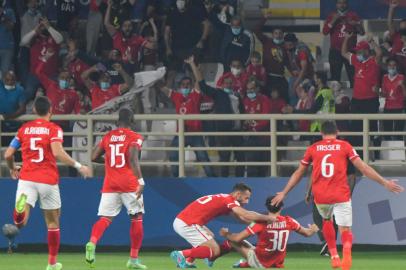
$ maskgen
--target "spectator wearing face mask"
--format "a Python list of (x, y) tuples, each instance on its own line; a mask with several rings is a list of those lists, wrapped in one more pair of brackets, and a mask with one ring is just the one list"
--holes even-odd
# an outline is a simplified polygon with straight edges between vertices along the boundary
[(251, 55), (254, 50), (255, 45), (253, 35), (249, 31), (244, 29), (241, 18), (237, 16), (235, 16), (231, 19), (231, 23), (224, 35), (222, 42), (220, 55), (223, 63), (224, 67), (228, 67), (233, 59), (239, 59), (245, 65), (249, 64), (249, 59)]
[[(0, 113), (4, 118), (5, 120), (9, 120), (14, 119), (23, 114), (24, 114), (26, 110), (25, 105), (26, 102), (24, 93), (24, 89), (17, 83), (15, 74), (12, 70), (5, 73), (5, 74), (0, 84)], [(3, 127), (2, 125), (2, 131), (6, 131)]]
[(14, 51), (14, 42), (13, 29), (16, 22), (14, 11), (10, 8), (5, 8), (2, 6), (0, 6), (0, 67), (1, 75), (4, 76), (6, 72), (12, 68), (13, 64), (12, 60)]
[[(260, 52), (254, 51), (251, 56), (250, 59), (250, 63), (246, 68), (246, 72), (249, 78), (250, 77), (255, 77), (260, 85), (261, 87), (261, 92), (265, 92), (263, 90), (265, 89), (266, 83), (266, 71), (263, 65), (262, 64)], [(268, 96), (271, 95), (268, 93), (264, 93)]]
[(35, 74), (36, 67), (40, 64), (42, 57), (44, 57), (47, 52), (49, 52), (53, 55), (47, 60), (47, 64), (43, 71), (45, 75), (46, 75), (50, 78), (56, 77), (58, 70), (59, 63), (58, 58), (59, 47), (63, 40), (62, 35), (52, 27), (46, 18), (41, 18), (35, 29), (29, 32), (21, 38), (20, 46), (30, 46), (30, 71), (26, 79), (25, 84), (26, 95), (27, 101), (33, 98), (39, 85), (39, 81)]
[(120, 30), (117, 30), (110, 22), (110, 15), (112, 7), (112, 1), (108, 1), (108, 6), (105, 17), (104, 22), (106, 29), (110, 35), (113, 39), (113, 48), (118, 49), (121, 53), (122, 59), (125, 63), (129, 63), (139, 65), (139, 55), (142, 48), (143, 47), (152, 49), (156, 47), (156, 42), (151, 42), (145, 39), (141, 36), (137, 34), (133, 33), (133, 26), (131, 20), (128, 19), (123, 21), (120, 27)]
[[(260, 86), (256, 79), (252, 77), (247, 84), (247, 95), (243, 100), (244, 114), (269, 114), (271, 110), (270, 107), (270, 101), (268, 97), (261, 94), (259, 90)], [(269, 120), (245, 120), (243, 123), (243, 129), (252, 132), (258, 132), (269, 131)], [(269, 136), (249, 136), (244, 139), (243, 145), (246, 147), (269, 147)], [(269, 151), (245, 151), (244, 153), (246, 162), (264, 162), (269, 161)], [(262, 166), (247, 166), (247, 177), (265, 177), (267, 173), (266, 167)]]
[[(262, 43), (263, 47), (263, 64), (265, 68), (267, 75), (267, 86), (278, 89), (280, 92), (280, 96), (289, 104), (289, 88), (288, 83), (285, 77), (285, 69), (289, 66), (289, 62), (285, 47), (284, 46), (284, 33), (282, 29), (278, 27), (274, 27), (272, 31), (272, 35), (273, 36), (269, 37), (263, 33), (263, 28), (267, 20), (271, 18), (271, 14), (267, 13), (262, 18), (257, 26), (255, 30), (255, 34)], [(269, 92), (267, 95), (269, 96)]]
[(323, 30), (323, 35), (330, 35), (330, 44), (329, 57), (331, 80), (337, 81), (341, 81), (341, 73), (344, 64), (349, 80), (353, 85), (354, 69), (346, 59), (341, 56), (341, 49), (345, 36), (345, 32), (354, 33), (354, 34), (348, 42), (348, 48), (351, 52), (357, 43), (357, 34), (361, 35), (365, 34), (360, 17), (353, 11), (349, 10), (348, 0), (336, 0), (336, 10), (330, 14), (328, 16), (324, 25)]
[(209, 32), (209, 24), (207, 12), (202, 2), (201, 1), (183, 0), (176, 0), (176, 8), (169, 13), (166, 23), (165, 32), (164, 34), (166, 51), (166, 57), (170, 60), (169, 63), (171, 64), (170, 68), (179, 70), (183, 65), (183, 60), (194, 51), (200, 51), (205, 47)]
[(399, 5), (399, 0), (391, 0), (389, 7), (388, 18), (389, 37), (392, 44), (390, 51), (391, 55), (398, 61), (399, 65), (399, 72), (406, 75), (406, 19), (401, 19), (399, 26), (399, 30), (396, 30), (395, 25), (393, 21), (394, 14), (396, 9)]
[[(379, 64), (381, 63), (382, 51), (380, 47), (372, 39), (369, 41), (360, 41), (354, 49), (356, 53), (349, 53), (347, 45), (352, 35), (347, 33), (343, 43), (342, 52), (342, 56), (346, 58), (355, 69), (354, 84), (353, 94), (351, 102), (351, 113), (358, 114), (365, 114), (378, 113), (379, 109), (379, 100), (378, 93), (380, 82), (380, 68)], [(362, 121), (351, 121), (351, 131), (362, 131)], [(358, 146), (362, 144), (362, 137), (353, 137), (353, 145)], [(377, 121), (371, 121), (370, 126), (370, 131), (377, 131)], [(375, 55), (371, 55), (370, 48), (370, 44), (375, 51)], [(378, 143), (375, 139), (375, 144), (379, 144)]]
[(248, 79), (248, 75), (247, 74), (244, 70), (243, 66), (240, 60), (236, 59), (231, 61), (230, 70), (230, 72), (227, 72), (222, 75), (218, 80), (216, 84), (217, 88), (222, 88), (225, 79), (230, 78), (231, 78), (232, 82), (232, 87), (233, 93), (237, 96), (241, 98), (245, 97), (246, 87)]
[[(188, 77), (185, 77), (180, 80), (178, 91), (172, 90), (165, 86), (160, 87), (161, 91), (170, 98), (175, 106), (177, 114), (200, 114), (200, 106), (201, 94), (196, 89), (192, 89), (192, 79)], [(202, 136), (185, 136), (185, 146), (198, 147), (206, 147)], [(189, 120), (184, 122), (185, 128), (185, 132), (202, 132), (202, 124), (200, 120)], [(200, 151), (195, 151), (196, 157), (199, 162), (210, 162), (207, 152), (198, 150)], [(179, 158), (178, 151), (171, 151), (169, 155), (170, 161), (177, 162)], [(203, 166), (206, 176), (213, 178), (214, 174), (211, 166)], [(171, 143), (171, 147), (179, 147), (179, 139), (176, 135)], [(178, 166), (171, 166), (173, 177), (178, 177)]]
[[(110, 75), (105, 71), (99, 70), (97, 65), (93, 66), (89, 69), (82, 73), (82, 78), (86, 86), (89, 90), (91, 95), (92, 105), (92, 110), (93, 110), (103, 105), (103, 104), (116, 97), (124, 94), (132, 88), (134, 81), (128, 73), (126, 73), (121, 64), (116, 63), (113, 67), (124, 79), (124, 83), (120, 84), (112, 84)], [(97, 83), (94, 82), (89, 78), (91, 73), (98, 73), (99, 77)]]
[[(404, 101), (406, 94), (406, 90), (404, 76), (398, 72), (397, 62), (394, 58), (390, 58), (387, 62), (387, 69), (388, 73), (383, 76), (382, 85), (382, 91), (381, 95), (385, 98), (385, 102), (384, 113), (388, 114), (399, 113), (404, 113)], [(404, 129), (404, 120), (385, 120), (383, 122), (384, 132), (403, 131)], [(402, 140), (403, 136), (385, 136), (386, 141), (392, 139), (398, 140)]]
[[(193, 57), (189, 57), (186, 61), (191, 67), (194, 75), (198, 83), (202, 93), (212, 98), (213, 102), (213, 112), (216, 114), (239, 114), (242, 108), (241, 109), (240, 99), (233, 94), (232, 85), (232, 78), (225, 78), (223, 84), (220, 88), (213, 88), (206, 84), (201, 73), (196, 64)], [(215, 131), (220, 132), (240, 131), (241, 127), (241, 121), (223, 121), (214, 121)], [(216, 140), (216, 145), (220, 147), (236, 147), (242, 145), (242, 138), (239, 136), (219, 136), (215, 138)], [(232, 151), (219, 151), (220, 162), (229, 162), (230, 160)], [(221, 177), (229, 177), (229, 166), (221, 166), (220, 171)], [(241, 163), (244, 159), (242, 151), (234, 151), (234, 159)], [(235, 172), (235, 176), (240, 177), (244, 175), (244, 166), (237, 166)]]

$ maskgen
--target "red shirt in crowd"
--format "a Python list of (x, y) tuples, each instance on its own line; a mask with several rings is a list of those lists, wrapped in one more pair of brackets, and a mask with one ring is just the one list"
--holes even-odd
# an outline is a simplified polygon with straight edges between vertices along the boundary
[[(352, 21), (358, 23), (362, 20), (358, 15), (358, 14), (352, 11), (348, 11), (337, 20), (334, 25), (330, 24), (333, 18), (337, 12), (335, 11), (328, 16), (324, 25), (323, 30), (323, 34), (326, 35), (330, 34), (330, 47), (336, 50), (341, 51), (342, 46), (346, 32), (348, 33), (353, 32), (356, 30), (354, 26), (348, 23)], [(357, 40), (357, 36), (353, 35), (348, 42), (348, 49), (351, 50), (355, 47)]]
[(376, 98), (378, 95), (375, 90), (375, 87), (379, 86), (380, 70), (379, 66), (376, 61), (375, 57), (369, 57), (365, 62), (360, 62), (357, 58), (356, 54), (351, 54), (350, 60), (350, 64), (354, 66), (355, 70), (354, 83), (353, 98), (358, 99), (367, 99)]
[(134, 35), (129, 38), (125, 38), (122, 33), (123, 32), (118, 31), (114, 34), (113, 39), (113, 47), (121, 52), (122, 58), (125, 63), (131, 62), (136, 63), (138, 62), (139, 58), (139, 54), (143, 45), (147, 42), (146, 41), (142, 36), (138, 35)]
[(74, 113), (79, 114), (81, 109), (80, 101), (77, 92), (73, 89), (68, 88), (66, 89), (61, 89), (58, 82), (52, 80), (46, 75), (44, 71), (48, 64), (41, 61), (37, 67), (35, 73), (46, 92), (46, 96), (50, 99), (52, 107), (52, 114), (70, 114)]
[(227, 72), (222, 75), (217, 82), (216, 86), (219, 88), (222, 88), (225, 79), (227, 78), (231, 78), (232, 80), (232, 88), (233, 90), (236, 95), (241, 97), (245, 97), (246, 91), (246, 86), (249, 78), (247, 73), (246, 72), (242, 72), (239, 76), (234, 76), (231, 72)]
[(127, 193), (136, 191), (139, 185), (137, 176), (135, 176), (131, 166), (130, 153), (130, 148), (135, 147), (140, 150), (144, 139), (141, 135), (127, 128), (118, 128), (111, 131), (104, 136), (99, 145), (100, 148), (104, 149), (105, 153), (105, 176), (102, 191), (104, 193), (109, 193), (120, 192)]
[(383, 77), (382, 87), (382, 91), (385, 98), (385, 109), (403, 109), (404, 107), (404, 98), (405, 98), (403, 90), (404, 89), (402, 86), (404, 82), (404, 75), (400, 74), (398, 74), (392, 78), (387, 74)]
[(85, 88), (85, 85), (83, 79), (81, 78), (81, 74), (86, 70), (90, 68), (90, 66), (80, 59), (78, 58), (76, 58), (68, 64), (68, 67), (67, 67), (70, 73), (75, 80), (76, 83), (78, 87), (83, 88)]
[(191, 203), (184, 209), (178, 214), (177, 218), (181, 220), (190, 226), (194, 224), (202, 226), (206, 224), (216, 217), (223, 215), (227, 215), (231, 212), (234, 207), (239, 207), (240, 205), (238, 201), (236, 201), (234, 197), (229, 194), (216, 194), (214, 195), (208, 195), (200, 198)]
[(97, 85), (96, 85), (90, 90), (91, 94), (92, 106), (92, 110), (94, 110), (108, 101), (116, 97), (121, 95), (120, 86), (119, 84), (113, 84), (109, 89), (103, 90)]
[[(258, 93), (256, 98), (254, 99), (250, 99), (246, 96), (243, 100), (243, 103), (245, 114), (269, 114), (270, 112), (270, 101), (268, 97), (264, 95)], [(269, 129), (269, 121), (265, 120), (252, 120), (247, 128), (250, 131), (261, 131)]]
[[(174, 104), (176, 109), (177, 114), (200, 114), (200, 107), (201, 97), (202, 97), (200, 93), (194, 90), (186, 97), (182, 95), (182, 94), (172, 90), (169, 96)], [(202, 124), (200, 120), (189, 120), (185, 121), (185, 131), (192, 132), (198, 132), (202, 130)]]
[(22, 161), (23, 163), (20, 175), (20, 180), (24, 180), (51, 185), (56, 185), (59, 181), (59, 174), (56, 163), (56, 159), (52, 152), (51, 145), (52, 142), (63, 142), (63, 130), (57, 125), (43, 119), (39, 119), (25, 123), (18, 131), (16, 138), (21, 144)]
[(252, 235), (258, 235), (258, 240), (255, 249), (256, 256), (263, 267), (268, 268), (284, 268), (284, 260), (286, 256), (287, 245), (290, 232), (300, 230), (301, 226), (296, 220), (288, 216), (277, 216), (277, 221), (270, 223), (252, 223), (245, 230)]
[(314, 71), (313, 64), (309, 59), (310, 59), (310, 55), (308, 54), (307, 50), (302, 49), (297, 51), (295, 59), (296, 65), (299, 69), (300, 70), (302, 69), (301, 64), (302, 61), (306, 61), (307, 63), (307, 70), (305, 71), (304, 78), (307, 78), (313, 80)]
[(257, 65), (249, 64), (246, 69), (246, 72), (248, 76), (248, 78), (252, 76), (253, 76), (258, 80), (263, 82), (267, 82), (266, 81), (267, 76), (266, 71), (263, 65)]
[(270, 102), (270, 113), (273, 114), (280, 114), (282, 113), (282, 109), (286, 106), (286, 101), (282, 98), (272, 99), (271, 97)]
[(30, 72), (34, 75), (38, 65), (42, 62), (41, 59), (46, 53), (48, 49), (55, 53), (47, 60), (47, 64), (42, 72), (49, 77), (54, 77), (57, 75), (59, 68), (58, 54), (59, 50), (59, 46), (54, 40), (51, 36), (46, 37), (44, 36), (36, 36), (33, 40), (30, 49)]
[(404, 74), (405, 74), (406, 70), (406, 44), (402, 41), (401, 36), (399, 32), (398, 32), (394, 34), (391, 39), (392, 43), (392, 47), (391, 54), (396, 58), (400, 65), (400, 72)]
[(313, 162), (312, 181), (312, 188), (314, 199), (316, 204), (332, 204), (346, 202), (350, 201), (351, 195), (347, 179), (347, 170), (348, 160), (354, 160), (359, 157), (354, 148), (346, 141), (335, 139), (324, 139), (310, 146), (306, 151), (304, 157), (301, 161), (301, 165), (308, 166)]

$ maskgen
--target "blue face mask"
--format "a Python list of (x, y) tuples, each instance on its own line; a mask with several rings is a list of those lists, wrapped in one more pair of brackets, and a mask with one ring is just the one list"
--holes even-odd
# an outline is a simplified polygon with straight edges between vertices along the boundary
[(69, 84), (67, 80), (59, 80), (59, 88), (62, 89), (67, 89), (69, 86)]
[(366, 59), (367, 58), (363, 55), (357, 55), (357, 58), (359, 62), (364, 62)]
[(100, 82), (100, 86), (102, 90), (108, 90), (106, 89), (110, 88), (110, 83), (108, 82)]
[(275, 39), (274, 37), (273, 42), (274, 43), (277, 45), (278, 45), (282, 44), (284, 40), (282, 39)]
[(233, 28), (231, 28), (233, 35), (239, 35), (241, 32), (241, 28), (240, 27), (238, 28), (231, 27)]
[(257, 94), (254, 92), (249, 92), (248, 94), (247, 92), (247, 97), (252, 100), (256, 98)]
[(225, 88), (223, 89), (225, 93), (226, 92), (228, 94), (233, 94), (233, 90), (229, 88)]
[(188, 88), (182, 88), (181, 87), (180, 92), (184, 97), (186, 97), (190, 94), (191, 90)]
[(398, 73), (396, 68), (388, 68), (388, 73), (390, 76), (394, 76)]

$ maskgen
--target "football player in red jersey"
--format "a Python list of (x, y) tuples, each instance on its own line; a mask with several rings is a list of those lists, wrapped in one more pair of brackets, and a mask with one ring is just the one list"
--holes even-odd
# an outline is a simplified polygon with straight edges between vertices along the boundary
[(105, 175), (101, 199), (99, 206), (98, 215), (100, 218), (93, 226), (90, 239), (86, 246), (86, 262), (94, 268), (96, 244), (112, 221), (120, 212), (123, 205), (124, 205), (131, 220), (130, 235), (131, 245), (130, 258), (127, 263), (127, 269), (146, 269), (147, 267), (141, 264), (138, 258), (139, 249), (140, 249), (143, 237), (143, 222), (144, 206), (142, 194), (145, 186), (138, 160), (138, 155), (144, 139), (141, 135), (131, 130), (134, 113), (128, 109), (119, 110), (118, 128), (107, 133), (93, 151), (92, 160), (96, 162), (105, 152)]
[(185, 250), (172, 252), (171, 257), (176, 263), (179, 268), (194, 268), (193, 259), (204, 259), (209, 266), (212, 266), (214, 260), (231, 249), (230, 245), (227, 241), (220, 245), (214, 240), (213, 234), (205, 225), (218, 216), (230, 214), (247, 223), (254, 221), (262, 221), (267, 222), (276, 220), (273, 216), (259, 214), (252, 211), (245, 210), (242, 205), (247, 204), (251, 196), (251, 188), (242, 183), (234, 185), (231, 194), (217, 194), (204, 196), (189, 204), (185, 209), (180, 212), (174, 221), (173, 225), (175, 232), (182, 236), (185, 240), (191, 244), (193, 248)]
[[(307, 228), (302, 227), (296, 220), (288, 216), (282, 216), (281, 211), (283, 207), (283, 202), (280, 202), (277, 206), (272, 204), (273, 196), (267, 198), (265, 204), (270, 214), (276, 218), (277, 221), (265, 223), (267, 222), (252, 223), (244, 230), (239, 233), (230, 233), (227, 228), (222, 228), (219, 234), (229, 240), (233, 248), (241, 254), (246, 260), (241, 260), (232, 267), (237, 268), (284, 268), (284, 258), (285, 260), (288, 240), (290, 232), (294, 231), (306, 237), (309, 237), (313, 235), (320, 229), (314, 223)], [(244, 240), (252, 236), (253, 235), (257, 235), (258, 239), (257, 246), (255, 247), (245, 245)]]
[[(352, 209), (350, 188), (347, 181), (347, 162), (349, 159), (359, 171), (368, 178), (377, 182), (393, 193), (403, 192), (404, 188), (397, 184), (395, 180), (388, 180), (384, 178), (371, 167), (362, 161), (355, 150), (348, 142), (337, 139), (337, 127), (333, 121), (327, 121), (322, 124), (321, 131), (323, 138), (308, 148), (298, 168), (293, 174), (283, 191), (277, 194), (272, 203), (276, 205), (283, 201), (286, 196), (300, 181), (302, 177), (306, 172), (309, 165), (313, 162), (312, 181), (314, 200), (320, 214), (323, 218), (323, 234), (328, 246), (332, 261), (331, 262), (332, 268), (337, 268), (342, 267), (343, 270), (351, 269), (352, 261), (351, 253), (353, 236), (351, 231), (352, 221)], [(335, 232), (332, 219), (333, 214), (339, 229), (343, 246), (343, 259), (341, 263), (336, 247)]]
[[(62, 264), (57, 263), (57, 256), (59, 248), (60, 238), (60, 228), (59, 221), (61, 204), (59, 188), (58, 184), (59, 180), (59, 175), (56, 163), (56, 159), (68, 165), (76, 168), (84, 177), (91, 176), (91, 170), (73, 159), (65, 152), (62, 145), (63, 139), (63, 130), (57, 125), (50, 122), (51, 114), (51, 104), (48, 98), (44, 97), (37, 97), (34, 103), (34, 112), (39, 116), (36, 120), (25, 123), (18, 131), (17, 135), (10, 144), (5, 153), (5, 157), (12, 179), (19, 179), (16, 195), (16, 204), (13, 217), (16, 225), (20, 228), (27, 224), (31, 208), (34, 208), (37, 200), (39, 200), (41, 209), (43, 210), (46, 224), (48, 229), (48, 242), (49, 256), (47, 270), (58, 270), (62, 269)], [(16, 166), (14, 162), (14, 155), (21, 146), (22, 156), (22, 167)]]

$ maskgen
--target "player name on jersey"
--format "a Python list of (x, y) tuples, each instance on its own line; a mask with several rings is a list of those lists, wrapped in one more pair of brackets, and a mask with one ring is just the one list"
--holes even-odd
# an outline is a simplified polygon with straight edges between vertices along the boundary
[(317, 151), (339, 151), (341, 150), (341, 146), (338, 144), (333, 144), (331, 145), (317, 145)]
[(44, 134), (49, 135), (49, 129), (44, 127), (28, 127), (24, 129), (24, 134), (34, 134), (39, 135)]
[(283, 222), (274, 222), (270, 224), (267, 225), (267, 228), (270, 229), (284, 229), (288, 226), (287, 225), (286, 221), (281, 221)]
[(112, 135), (110, 139), (111, 142), (121, 142), (125, 141), (126, 135), (122, 135), (116, 136), (117, 135)]

